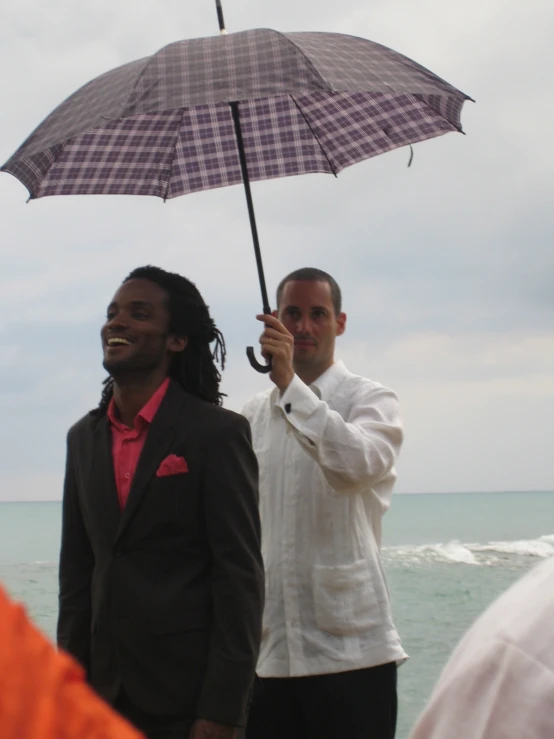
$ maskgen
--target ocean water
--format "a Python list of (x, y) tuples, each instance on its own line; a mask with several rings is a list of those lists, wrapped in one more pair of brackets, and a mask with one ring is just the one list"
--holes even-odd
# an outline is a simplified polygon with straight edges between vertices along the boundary
[[(398, 739), (406, 739), (453, 647), (475, 618), (507, 587), (542, 558), (554, 556), (554, 492), (528, 492), (524, 493), (396, 495), (391, 510), (384, 519), (383, 557), (390, 587), (396, 624), (410, 659), (399, 671), (399, 710)], [(57, 606), (57, 560), (59, 549), (61, 505), (54, 503), (0, 503), (0, 580), (15, 597), (26, 603), (30, 614), (47, 635), (54, 638)]]

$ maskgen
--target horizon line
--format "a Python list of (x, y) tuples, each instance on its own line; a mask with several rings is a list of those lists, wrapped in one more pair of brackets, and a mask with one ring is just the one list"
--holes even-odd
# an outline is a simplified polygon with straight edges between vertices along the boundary
[[(392, 493), (395, 496), (408, 496), (431, 495), (487, 495), (545, 493), (554, 494), (554, 489), (514, 489), (510, 490), (476, 490), (472, 491), (462, 490), (438, 491), (401, 491)], [(0, 499), (0, 504), (5, 503), (61, 503), (63, 498), (57, 498), (53, 499), (22, 499), (4, 500)]]

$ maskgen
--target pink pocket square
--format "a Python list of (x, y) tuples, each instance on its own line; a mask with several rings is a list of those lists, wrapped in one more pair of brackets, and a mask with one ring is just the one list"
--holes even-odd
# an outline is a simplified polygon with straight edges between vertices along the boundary
[(188, 466), (185, 459), (173, 454), (165, 458), (161, 463), (156, 473), (157, 477), (169, 476), (186, 473), (188, 472)]

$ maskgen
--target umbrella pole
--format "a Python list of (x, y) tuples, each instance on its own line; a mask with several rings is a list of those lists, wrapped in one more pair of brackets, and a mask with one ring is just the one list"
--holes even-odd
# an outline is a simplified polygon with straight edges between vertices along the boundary
[[(251, 229), (260, 286), (262, 298), (264, 314), (271, 314), (271, 309), (269, 303), (262, 260), (252, 197), (249, 178), (239, 113), (238, 102), (231, 102), (230, 104), (236, 136), (240, 165), (245, 192)], [(247, 347), (247, 354), (251, 364), (257, 371), (265, 373), (271, 371), (271, 362), (265, 365), (260, 364), (255, 358), (253, 347)]]
[(224, 20), (221, 0), (216, 0), (216, 9), (217, 13), (220, 32), (221, 35), (226, 35), (227, 33), (225, 26)]

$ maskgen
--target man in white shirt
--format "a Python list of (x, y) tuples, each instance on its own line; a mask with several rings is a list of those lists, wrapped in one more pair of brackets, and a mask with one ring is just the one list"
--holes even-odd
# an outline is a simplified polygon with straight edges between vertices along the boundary
[(412, 739), (536, 739), (553, 739), (554, 729), (554, 556), (529, 572), (495, 601), (471, 628), (454, 651), (435, 688), (431, 698), (412, 735)]
[(402, 441), (402, 425), (395, 393), (379, 384), (352, 374), (334, 357), (335, 339), (345, 331), (346, 316), (341, 309), (341, 292), (333, 277), (319, 270), (306, 267), (287, 276), (278, 287), (276, 313), (257, 317), (266, 325), (260, 340), (263, 356), (272, 358), (272, 387), (249, 402), (243, 412), (250, 421), (260, 469), (260, 507), (262, 523), (262, 545), (266, 574), (266, 599), (261, 650), (247, 733), (248, 739), (393, 739), (396, 725), (396, 668), (406, 657), (392, 621), (388, 590), (379, 556), (382, 517), (390, 505), (395, 475), (394, 466)]

